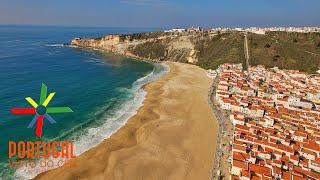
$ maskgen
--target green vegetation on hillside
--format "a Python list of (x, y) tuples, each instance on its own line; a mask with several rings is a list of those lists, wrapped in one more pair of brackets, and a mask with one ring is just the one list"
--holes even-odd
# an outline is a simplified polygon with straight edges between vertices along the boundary
[(132, 53), (133, 53), (138, 56), (141, 57), (157, 60), (163, 60), (165, 55), (166, 50), (166, 46), (162, 44), (163, 43), (159, 40), (155, 40), (157, 41), (147, 42), (138, 45), (133, 48), (131, 48)]
[(145, 40), (154, 38), (158, 38), (165, 35), (169, 35), (169, 33), (161, 32), (145, 32), (143, 33), (138, 33), (123, 35), (121, 36), (128, 38), (132, 40), (134, 39), (137, 40)]
[(248, 37), (249, 39), (250, 63), (252, 66), (261, 64), (267, 67), (272, 67), (276, 66), (282, 69), (295, 69), (304, 71), (309, 73), (313, 73), (318, 70), (318, 66), (320, 65), (320, 46), (318, 46), (320, 39), (320, 33), (298, 33), (276, 32), (270, 32), (265, 35), (250, 34)]
[[(138, 40), (147, 40), (147, 41), (131, 48), (132, 53), (144, 58), (148, 58), (156, 60), (169, 60), (174, 61), (187, 62), (191, 48), (172, 48), (172, 42), (187, 38), (192, 42), (198, 60), (197, 65), (205, 69), (216, 69), (220, 64), (227, 63), (242, 63), (245, 69), (246, 67), (244, 52), (244, 32), (237, 32), (219, 33), (214, 35), (206, 33), (196, 34), (175, 34), (169, 33), (158, 32), (154, 33), (149, 33), (133, 34), (129, 37)], [(268, 32), (266, 35), (248, 34), (248, 40), (250, 59), (250, 66), (263, 65), (269, 68), (277, 66), (282, 69), (295, 69), (310, 73), (315, 73), (320, 65), (320, 33), (306, 33)], [(166, 38), (154, 39), (161, 36), (167, 37)]]
[(218, 35), (212, 38), (203, 39), (203, 40), (196, 43), (196, 48), (199, 52), (198, 57), (198, 65), (203, 68), (208, 69), (216, 69), (220, 64), (227, 63), (242, 63), (245, 67), (244, 46), (244, 38), (242, 33), (227, 33)]

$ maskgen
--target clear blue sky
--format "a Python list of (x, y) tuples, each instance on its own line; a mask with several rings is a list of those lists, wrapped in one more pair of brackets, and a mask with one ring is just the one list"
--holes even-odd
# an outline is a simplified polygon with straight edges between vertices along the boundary
[(194, 26), (212, 27), (221, 26), (315, 26), (320, 26), (320, 0), (219, 0), (221, 1), (213, 0), (0, 0), (0, 24), (23, 24), (46, 25), (83, 26), (129, 27), (171, 27)]

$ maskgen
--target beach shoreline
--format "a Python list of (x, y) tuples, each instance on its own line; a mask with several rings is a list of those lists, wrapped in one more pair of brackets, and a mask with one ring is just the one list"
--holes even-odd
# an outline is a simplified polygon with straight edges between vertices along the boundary
[(52, 178), (65, 179), (83, 178), (92, 179), (209, 179), (211, 176), (212, 160), (214, 159), (216, 140), (217, 122), (207, 100), (209, 88), (211, 84), (211, 79), (207, 78), (205, 70), (193, 65), (167, 62), (170, 67), (170, 72), (153, 82), (149, 83), (143, 87), (147, 94), (142, 106), (138, 110), (137, 114), (130, 118), (125, 125), (110, 137), (95, 147), (82, 154), (74, 160), (75, 167), (62, 167), (39, 174), (35, 179), (54, 179)]

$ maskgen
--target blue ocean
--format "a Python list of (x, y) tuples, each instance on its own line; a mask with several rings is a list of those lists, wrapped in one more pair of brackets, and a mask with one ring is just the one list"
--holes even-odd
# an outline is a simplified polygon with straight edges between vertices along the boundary
[(105, 138), (109, 136), (122, 126), (129, 117), (133, 115), (141, 104), (146, 93), (140, 89), (142, 85), (160, 76), (166, 70), (162, 65), (149, 63), (92, 50), (77, 48), (63, 45), (75, 37), (97, 37), (108, 34), (119, 33), (129, 33), (145, 31), (152, 31), (153, 29), (105, 28), (63, 27), (21, 26), (0, 26), (0, 146), (0, 176), (4, 179), (12, 179), (19, 175), (19, 177), (27, 177), (23, 172), (17, 173), (16, 169), (8, 168), (8, 141), (17, 141), (38, 140), (34, 133), (34, 129), (27, 128), (34, 115), (11, 115), (10, 109), (16, 107), (31, 107), (25, 98), (29, 96), (38, 102), (40, 93), (41, 84), (45, 83), (48, 87), (48, 92), (57, 92), (48, 106), (68, 106), (75, 112), (64, 114), (53, 114), (52, 117), (58, 122), (53, 125), (44, 120), (43, 132), (41, 141), (58, 140), (73, 140), (76, 146), (76, 153), (80, 154), (101, 142)]

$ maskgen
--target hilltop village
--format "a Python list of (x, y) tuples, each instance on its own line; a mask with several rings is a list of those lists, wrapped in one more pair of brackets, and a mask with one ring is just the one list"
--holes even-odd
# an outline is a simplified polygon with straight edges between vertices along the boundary
[(212, 28), (204, 30), (203, 28), (199, 27), (192, 27), (188, 28), (176, 28), (164, 31), (165, 32), (179, 32), (177, 33), (187, 32), (191, 33), (198, 32), (196, 33), (202, 32), (206, 32), (204, 31), (211, 32), (218, 32), (216, 31), (225, 32), (232, 31), (245, 32), (249, 32), (257, 34), (263, 34), (263, 35), (267, 32), (290, 32), (305, 33), (320, 32), (320, 28), (318, 27), (264, 27), (266, 28), (260, 27), (254, 27), (244, 28), (236, 27), (232, 28), (224, 27), (220, 27)]
[(241, 64), (223, 64), (215, 71), (209, 74), (215, 78), (214, 93), (211, 100), (224, 112), (228, 114), (228, 119), (221, 120), (231, 122), (233, 127), (228, 131), (231, 133), (229, 145), (225, 148), (228, 150), (228, 172), (231, 179), (283, 179), (288, 180), (292, 179), (296, 180), (301, 179), (320, 179), (320, 77), (292, 70), (281, 70), (277, 68), (268, 69), (262, 66), (250, 67), (245, 71)]

